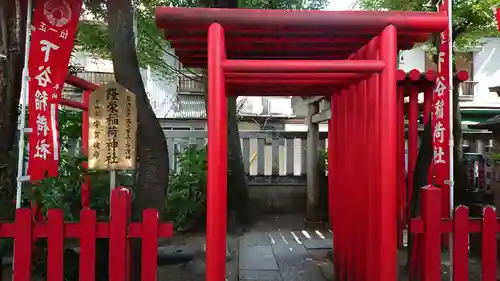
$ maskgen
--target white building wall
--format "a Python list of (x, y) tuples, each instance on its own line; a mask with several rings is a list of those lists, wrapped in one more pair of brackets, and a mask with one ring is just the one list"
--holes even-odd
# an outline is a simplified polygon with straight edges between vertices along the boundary
[(478, 52), (474, 53), (473, 70), (473, 80), (478, 83), (475, 88), (476, 97), (474, 101), (465, 105), (470, 106), (500, 106), (500, 100), (496, 93), (491, 93), (488, 88), (494, 86), (500, 86), (500, 38), (485, 38), (482, 42), (481, 48)]
[[(461, 102), (461, 106), (468, 107), (482, 107), (486, 106), (491, 107), (500, 107), (500, 98), (497, 97), (496, 93), (489, 92), (489, 87), (500, 85), (500, 38), (486, 38), (482, 40), (481, 47), (473, 51), (473, 69), (472, 73), (469, 73), (469, 80), (478, 82), (475, 88), (475, 97), (473, 101), (469, 102)], [(412, 69), (417, 69), (421, 71), (426, 71), (425, 66), (425, 52), (423, 48), (416, 48), (411, 50), (402, 52), (400, 56), (400, 68), (408, 71)]]
[(425, 66), (425, 58), (426, 54), (423, 48), (415, 48), (410, 50), (402, 51), (399, 56), (399, 69), (401, 69), (405, 71), (411, 71), (412, 69), (416, 69), (422, 72), (426, 71)]
[[(155, 113), (158, 118), (167, 118), (172, 113), (176, 106), (177, 78), (177, 73), (169, 73), (164, 75), (160, 75), (146, 69), (141, 69), (141, 75), (152, 107)], [(95, 57), (87, 52), (79, 51), (74, 54), (71, 60), (72, 65), (83, 67), (84, 71), (95, 72), (113, 73), (113, 66), (112, 61)], [(164, 55), (164, 60), (175, 69), (179, 69), (179, 63), (175, 58), (167, 54)], [(166, 49), (173, 55), (174, 51)]]

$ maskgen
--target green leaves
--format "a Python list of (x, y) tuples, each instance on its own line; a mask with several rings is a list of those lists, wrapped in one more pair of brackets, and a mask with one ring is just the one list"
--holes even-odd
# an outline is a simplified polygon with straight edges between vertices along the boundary
[[(498, 37), (500, 34), (497, 29), (495, 19), (491, 7), (500, 5), (500, 0), (453, 0), (453, 27), (455, 31), (456, 38), (454, 38), (456, 49), (465, 50), (478, 44), (478, 40), (484, 37)], [(436, 7), (430, 3), (434, 1), (424, 0), (359, 0), (357, 4), (364, 9), (373, 10), (380, 10), (384, 9), (393, 10), (418, 11), (436, 11)]]
[[(171, 76), (180, 72), (179, 68), (165, 62), (164, 56), (175, 55), (172, 53), (166, 53), (170, 43), (165, 39), (163, 34), (156, 26), (154, 18), (156, 8), (164, 6), (177, 7), (194, 7), (199, 6), (198, 0), (135, 0), (136, 8), (137, 33), (138, 39), (137, 51), (140, 68), (145, 68), (150, 67), (152, 71), (159, 75), (165, 79), (171, 79)], [(83, 13), (86, 17), (94, 20), (81, 21), (78, 28), (77, 40), (76, 44), (80, 49), (100, 58), (109, 59), (110, 55), (106, 22), (106, 8), (104, 4), (98, 5), (94, 4), (99, 0), (92, 0), (93, 5), (87, 5)], [(319, 9), (323, 8), (328, 4), (329, 0), (239, 0), (239, 7), (244, 8), (271, 9)]]
[(206, 148), (198, 149), (195, 147), (189, 146), (183, 151), (176, 154), (178, 166), (178, 172), (171, 171), (167, 197), (166, 208), (163, 217), (168, 220), (173, 221), (176, 228), (179, 231), (187, 230), (202, 219), (205, 213), (206, 200), (205, 193), (206, 180), (207, 160)]

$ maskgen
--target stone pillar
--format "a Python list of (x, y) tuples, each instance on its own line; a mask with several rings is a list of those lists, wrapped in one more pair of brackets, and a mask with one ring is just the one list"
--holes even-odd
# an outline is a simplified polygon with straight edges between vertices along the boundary
[(319, 112), (319, 105), (317, 101), (309, 103), (308, 108), (307, 127), (308, 125), (307, 142), (307, 207), (306, 220), (311, 223), (318, 222), (319, 218), (319, 178), (318, 166), (319, 146), (319, 123), (313, 123), (312, 117)]
[(477, 139), (475, 145), (476, 143), (476, 148), (475, 152), (478, 153), (479, 153), (484, 155), (485, 151), (485, 141), (482, 139)]

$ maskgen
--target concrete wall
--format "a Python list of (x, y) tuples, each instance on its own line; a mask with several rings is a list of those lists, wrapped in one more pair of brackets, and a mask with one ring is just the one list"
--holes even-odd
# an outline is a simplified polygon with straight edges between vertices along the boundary
[(481, 50), (474, 54), (473, 69), (473, 80), (478, 82), (478, 83), (475, 89), (477, 94), (476, 98), (471, 105), (486, 106), (500, 106), (500, 98), (498, 98), (497, 94), (489, 92), (488, 87), (496, 86), (500, 86), (500, 38), (486, 38), (482, 40), (483, 44)]
[(306, 205), (306, 184), (302, 185), (250, 185), (249, 190), (250, 204), (252, 208), (253, 215), (258, 216), (265, 214), (280, 214), (284, 213), (291, 214), (301, 214), (305, 213)]

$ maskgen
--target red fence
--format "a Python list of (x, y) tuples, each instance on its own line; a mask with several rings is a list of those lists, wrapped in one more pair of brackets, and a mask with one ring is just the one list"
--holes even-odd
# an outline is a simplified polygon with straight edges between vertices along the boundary
[(142, 215), (142, 222), (130, 222), (131, 216), (131, 193), (125, 188), (117, 188), (112, 192), (110, 222), (97, 222), (95, 210), (87, 209), (80, 210), (80, 222), (63, 222), (64, 215), (62, 210), (52, 209), (48, 211), (48, 220), (43, 222), (33, 221), (32, 209), (27, 208), (17, 209), (14, 222), (0, 222), (0, 238), (14, 238), (14, 268), (13, 281), (30, 281), (31, 277), (32, 243), (33, 239), (47, 239), (48, 243), (47, 256), (47, 280), (54, 281), (63, 281), (63, 263), (64, 239), (79, 239), (80, 243), (79, 274), (79, 280), (91, 281), (95, 279), (96, 238), (109, 238), (109, 281), (120, 281), (129, 280), (130, 258), (129, 238), (138, 238), (142, 240), (142, 281), (149, 281), (156, 280), (157, 268), (158, 238), (165, 238), (173, 236), (173, 225), (169, 223), (160, 223), (158, 211), (154, 209), (145, 210)]
[(421, 189), (421, 216), (412, 220), (410, 227), (411, 233), (419, 235), (422, 242), (421, 251), (421, 259), (419, 263), (418, 271), (422, 281), (441, 281), (441, 243), (443, 234), (453, 233), (452, 239), (453, 255), (452, 260), (454, 281), (467, 281), (469, 274), (469, 261), (468, 257), (469, 247), (469, 233), (481, 233), (482, 237), (482, 281), (497, 281), (497, 233), (500, 232), (500, 226), (497, 221), (495, 210), (491, 207), (484, 208), (483, 213), (483, 217), (479, 219), (470, 219), (468, 216), (468, 208), (464, 206), (456, 207), (453, 219), (441, 219), (441, 190), (435, 187), (429, 186)]

